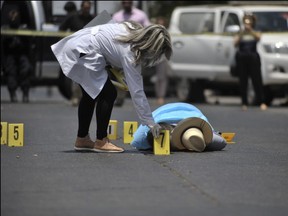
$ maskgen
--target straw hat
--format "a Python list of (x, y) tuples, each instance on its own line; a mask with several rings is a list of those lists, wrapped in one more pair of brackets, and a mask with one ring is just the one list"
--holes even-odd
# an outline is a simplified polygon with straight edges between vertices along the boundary
[(202, 119), (197, 117), (190, 117), (179, 122), (172, 132), (171, 137), (171, 142), (180, 149), (186, 148), (186, 149), (200, 152), (204, 150), (206, 146), (207, 145), (212, 142), (213, 134), (212, 128), (211, 127), (209, 123)]

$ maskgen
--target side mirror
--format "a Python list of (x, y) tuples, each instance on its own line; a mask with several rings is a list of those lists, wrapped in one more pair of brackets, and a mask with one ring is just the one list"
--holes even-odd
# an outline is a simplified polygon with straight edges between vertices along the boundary
[(238, 33), (240, 30), (240, 26), (236, 25), (230, 25), (225, 28), (225, 32), (232, 33)]

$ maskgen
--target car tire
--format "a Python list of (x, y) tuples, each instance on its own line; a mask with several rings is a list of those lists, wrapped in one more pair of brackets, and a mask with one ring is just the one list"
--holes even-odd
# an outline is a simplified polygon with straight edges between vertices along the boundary
[(190, 102), (197, 103), (205, 103), (206, 101), (206, 99), (204, 93), (204, 89), (203, 82), (199, 80), (182, 79), (177, 82), (176, 92), (177, 96), (180, 101)]

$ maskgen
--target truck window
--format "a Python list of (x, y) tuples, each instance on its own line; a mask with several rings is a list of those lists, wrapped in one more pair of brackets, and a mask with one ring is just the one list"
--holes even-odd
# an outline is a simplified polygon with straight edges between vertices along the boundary
[(255, 29), (262, 32), (270, 32), (268, 31), (275, 32), (281, 32), (288, 31), (288, 11), (284, 12), (278, 11), (273, 12), (269, 11), (271, 12), (256, 12), (252, 13), (256, 16), (256, 24)]
[(181, 14), (179, 22), (180, 22), (179, 28), (183, 33), (187, 33), (189, 34), (194, 33), (213, 32), (214, 30), (214, 20), (215, 14), (211, 12), (210, 13), (200, 12), (198, 13), (185, 13)]
[(238, 17), (237, 15), (233, 13), (229, 13), (225, 24), (224, 27), (224, 29), (227, 29), (228, 26), (236, 25), (240, 26), (240, 22)]
[[(66, 15), (64, 9), (64, 4), (68, 1), (42, 1), (43, 6), (45, 14), (46, 20), (47, 23), (51, 23), (57, 25), (59, 25), (64, 20)], [(77, 1), (78, 5), (80, 2)]]

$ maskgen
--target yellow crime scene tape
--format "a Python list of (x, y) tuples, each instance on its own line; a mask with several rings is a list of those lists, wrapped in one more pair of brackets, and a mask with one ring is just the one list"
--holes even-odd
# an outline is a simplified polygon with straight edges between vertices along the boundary
[[(18, 29), (20, 30), (5, 29), (1, 29), (1, 35), (9, 35), (28, 36), (49, 37), (65, 37), (70, 35), (74, 33), (74, 32), (61, 31), (53, 32), (46, 31), (28, 30), (24, 30)], [(206, 32), (202, 32), (200, 33), (177, 33), (172, 33), (171, 35), (183, 36), (200, 35), (211, 35), (209, 36), (218, 35), (226, 35), (230, 36), (234, 34), (228, 33), (220, 33)]]
[(74, 33), (75, 32), (68, 32), (64, 31), (54, 32), (41, 31), (31, 30), (17, 30), (5, 29), (1, 29), (1, 35), (12, 35), (25, 36), (29, 36), (46, 37), (65, 37), (70, 35)]
[[(42, 31), (30, 30), (17, 30), (5, 29), (1, 29), (1, 35), (10, 35), (29, 36), (49, 37), (65, 37), (70, 35), (74, 33), (74, 32), (61, 31), (55, 32)], [(235, 34), (233, 33), (223, 33), (205, 32), (201, 32), (199, 33), (175, 33), (171, 33), (171, 35), (182, 36), (201, 35), (206, 35), (210, 36), (217, 35), (222, 35), (231, 36)], [(288, 32), (262, 32), (262, 34), (288, 34)]]
[[(203, 35), (208, 36), (233, 36), (237, 35), (237, 33), (233, 33), (225, 32), (221, 33), (209, 32), (201, 32), (197, 33), (170, 33), (171, 36), (183, 36), (183, 37)], [(284, 32), (259, 32), (262, 34), (275, 34), (280, 35), (278, 34), (284, 35), (282, 34), (287, 35), (288, 35), (288, 31)]]

